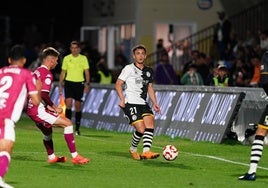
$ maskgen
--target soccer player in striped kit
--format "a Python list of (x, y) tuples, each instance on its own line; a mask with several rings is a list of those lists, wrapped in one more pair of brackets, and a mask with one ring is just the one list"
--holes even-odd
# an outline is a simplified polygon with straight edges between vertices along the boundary
[[(255, 138), (252, 144), (250, 158), (250, 166), (248, 172), (238, 178), (240, 180), (247, 180), (252, 181), (256, 180), (256, 173), (259, 161), (260, 161), (263, 152), (264, 140), (268, 132), (268, 104), (262, 114), (261, 118), (258, 124), (258, 127), (256, 131)], [(264, 90), (267, 96), (268, 94), (268, 51), (267, 51), (263, 54), (261, 62), (261, 72), (260, 85)]]
[[(159, 153), (155, 153), (150, 150), (152, 144), (154, 133), (154, 115), (146, 99), (147, 99), (147, 93), (152, 103), (152, 107), (156, 113), (162, 113), (156, 99), (155, 93), (152, 82), (153, 82), (153, 69), (143, 64), (146, 58), (146, 48), (142, 45), (136, 45), (132, 50), (133, 55), (134, 63), (125, 66), (119, 76), (116, 82), (115, 88), (119, 97), (120, 101), (119, 105), (123, 110), (129, 121), (129, 124), (133, 126), (136, 129), (133, 134), (132, 139), (131, 146), (129, 150), (131, 155), (134, 160), (147, 159), (153, 159), (159, 157)], [(143, 141), (143, 150), (142, 154), (138, 154), (137, 147), (142, 137)], [(124, 97), (123, 88), (125, 84), (125, 95)]]

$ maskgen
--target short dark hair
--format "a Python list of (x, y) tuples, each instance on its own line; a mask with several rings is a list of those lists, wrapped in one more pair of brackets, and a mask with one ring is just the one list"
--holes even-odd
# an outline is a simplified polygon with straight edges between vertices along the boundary
[(13, 46), (12, 46), (8, 54), (8, 57), (11, 58), (11, 59), (16, 61), (17, 60), (21, 60), (19, 59), (25, 58), (25, 50), (24, 46), (18, 44)]
[(75, 40), (73, 41), (71, 41), (70, 46), (73, 45), (78, 45), (76, 46), (80, 47), (80, 42)]
[(141, 44), (139, 44), (137, 45), (132, 48), (132, 52), (135, 53), (136, 50), (139, 49), (143, 49), (145, 52), (146, 54), (146, 50), (147, 51), (145, 46)]
[(48, 56), (52, 56), (57, 57), (61, 54), (54, 48), (52, 47), (49, 47), (45, 48), (42, 52), (42, 56), (41, 54), (42, 59), (46, 58)]

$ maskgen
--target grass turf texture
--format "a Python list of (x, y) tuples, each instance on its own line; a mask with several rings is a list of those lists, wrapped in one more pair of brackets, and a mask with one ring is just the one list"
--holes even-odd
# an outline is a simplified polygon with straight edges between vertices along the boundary
[[(85, 188), (89, 187), (100, 188), (161, 188), (165, 187), (174, 188), (192, 187), (199, 188), (209, 187), (214, 188), (227, 188), (266, 187), (268, 182), (268, 149), (265, 145), (262, 161), (258, 164), (266, 169), (258, 169), (257, 174), (257, 180), (254, 182), (240, 181), (236, 179), (248, 170), (248, 166), (250, 150), (250, 146), (241, 145), (240, 143), (227, 141), (222, 144), (215, 144), (208, 142), (194, 142), (190, 140), (176, 138), (173, 140), (166, 136), (157, 136), (154, 138), (152, 150), (161, 153), (159, 159), (136, 161), (132, 159), (128, 151), (131, 138), (131, 133), (120, 133), (93, 129), (81, 128), (82, 136), (75, 137), (78, 152), (82, 155), (91, 159), (91, 162), (85, 165), (73, 165), (70, 161), (70, 156), (62, 134), (62, 129), (54, 128), (54, 147), (57, 155), (64, 155), (68, 157), (67, 163), (50, 164), (46, 163), (47, 158), (45, 150), (43, 146), (41, 133), (28, 118), (22, 117), (16, 126), (16, 142), (14, 148), (10, 167), (4, 181), (18, 188), (46, 188), (50, 187), (79, 188)], [(162, 149), (167, 144), (175, 145), (179, 150), (179, 157), (174, 161), (166, 161), (162, 156)], [(141, 146), (139, 150), (141, 153)]]

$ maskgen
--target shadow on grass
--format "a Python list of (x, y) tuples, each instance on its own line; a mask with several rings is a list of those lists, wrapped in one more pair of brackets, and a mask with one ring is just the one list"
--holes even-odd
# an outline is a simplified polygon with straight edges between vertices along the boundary
[(20, 161), (45, 161), (40, 159), (40, 160), (35, 159), (32, 157), (28, 155), (14, 155), (13, 154), (12, 159)]
[[(142, 163), (144, 165), (148, 166), (152, 166), (168, 168), (173, 168), (188, 169), (193, 170), (194, 168), (187, 166), (183, 164), (178, 163), (175, 161), (163, 161), (163, 159), (161, 159), (161, 155), (160, 157), (156, 159), (152, 159), (136, 161)], [(128, 151), (124, 152), (112, 151), (107, 151), (103, 152), (100, 152), (105, 155), (110, 156), (122, 157), (127, 158), (132, 160), (130, 154), (129, 155)]]
[(53, 164), (47, 164), (42, 167), (45, 167), (46, 168), (58, 170), (58, 169), (63, 170), (69, 170), (73, 171), (75, 170), (84, 171), (88, 171), (91, 169), (87, 167), (89, 166), (87, 165), (90, 165), (90, 163), (82, 165), (65, 164), (63, 164), (65, 163), (57, 163)]
[(164, 161), (164, 162), (159, 159), (151, 159), (147, 160), (142, 160), (141, 162), (146, 166), (152, 166), (164, 168), (175, 168), (184, 169), (193, 170), (195, 169), (190, 166), (187, 166), (183, 164), (179, 163), (177, 163), (174, 161)]
[(120, 157), (129, 158), (131, 157), (129, 153), (127, 152), (129, 151), (124, 152), (112, 151), (105, 151), (103, 152), (99, 152), (101, 153), (108, 156), (116, 156)]

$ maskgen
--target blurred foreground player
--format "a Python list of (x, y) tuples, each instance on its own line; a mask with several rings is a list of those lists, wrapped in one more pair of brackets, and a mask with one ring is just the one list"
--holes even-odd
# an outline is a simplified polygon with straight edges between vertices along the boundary
[[(238, 178), (240, 180), (247, 180), (254, 181), (256, 178), (256, 173), (258, 165), (259, 160), (260, 161), (263, 151), (264, 139), (268, 132), (268, 105), (267, 105), (264, 111), (258, 124), (258, 129), (257, 127), (255, 138), (252, 144), (251, 150), (250, 161), (250, 166), (248, 172)], [(262, 57), (261, 74), (261, 78), (260, 83), (266, 94), (267, 96), (268, 94), (268, 51), (266, 51)]]
[(72, 158), (71, 162), (74, 164), (84, 164), (89, 162), (89, 159), (83, 157), (77, 153), (76, 148), (73, 131), (73, 125), (71, 120), (59, 114), (62, 113), (63, 109), (55, 105), (50, 98), (50, 92), (53, 81), (53, 76), (50, 70), (54, 69), (57, 64), (59, 53), (58, 51), (51, 47), (45, 48), (42, 53), (42, 65), (34, 71), (35, 76), (41, 80), (42, 85), (41, 92), (42, 102), (38, 105), (32, 104), (31, 100), (28, 101), (27, 113), (31, 119), (35, 122), (37, 127), (42, 131), (43, 135), (43, 143), (45, 147), (47, 152), (48, 158), (47, 162), (49, 163), (66, 162), (66, 157), (64, 156), (59, 157), (54, 154), (54, 151), (52, 135), (53, 131), (52, 126), (60, 127), (64, 129), (64, 137)]
[(15, 124), (19, 119), (21, 115), (27, 95), (28, 94), (31, 100), (34, 105), (38, 105), (40, 102), (40, 94), (38, 94), (38, 90), (40, 87), (40, 82), (37, 88), (36, 84), (36, 80), (32, 73), (28, 70), (23, 67), (26, 62), (25, 53), (24, 48), (19, 45), (15, 45), (10, 50), (8, 58), (9, 66), (3, 67), (0, 71), (0, 187), (7, 188), (13, 188), (3, 181), (3, 176), (7, 173), (11, 158), (11, 154), (12, 150), (15, 140)]

